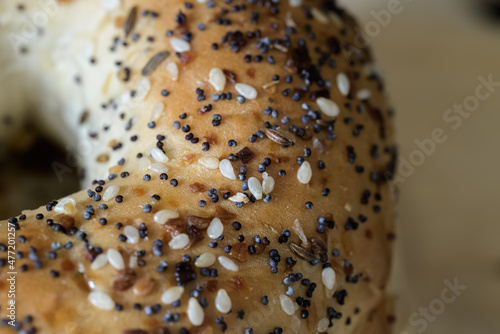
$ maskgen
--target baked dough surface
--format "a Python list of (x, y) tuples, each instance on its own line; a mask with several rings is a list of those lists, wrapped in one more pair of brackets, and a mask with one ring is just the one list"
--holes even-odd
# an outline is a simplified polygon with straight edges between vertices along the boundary
[[(10, 271), (16, 271), (16, 318), (22, 329), (36, 328), (38, 333), (295, 333), (390, 333), (385, 287), (390, 267), (391, 244), (394, 237), (390, 181), (396, 155), (391, 121), (392, 113), (384, 98), (383, 83), (368, 49), (356, 47), (355, 21), (332, 1), (206, 1), (77, 1), (35, 1), (0, 3), (0, 33), (3, 38), (0, 62), (3, 80), (1, 113), (13, 119), (0, 138), (5, 144), (12, 140), (17, 126), (28, 119), (35, 120), (48, 135), (76, 152), (76, 161), (56, 161), (53, 168), (61, 177), (80, 168), (85, 170), (82, 191), (0, 223), (0, 309), (2, 319), (7, 314)], [(8, 246), (15, 240), (15, 268), (10, 270)], [(38, 28), (29, 35), (26, 21)], [(14, 240), (6, 231), (15, 228)]]

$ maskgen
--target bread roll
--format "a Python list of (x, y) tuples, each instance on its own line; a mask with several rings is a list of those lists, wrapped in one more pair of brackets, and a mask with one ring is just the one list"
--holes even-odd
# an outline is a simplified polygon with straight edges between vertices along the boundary
[[(0, 3), (1, 73), (3, 77), (1, 114), (13, 120), (1, 139), (8, 143), (25, 119), (35, 121), (42, 130), (73, 152), (73, 158), (52, 164), (62, 183), (66, 174), (84, 170), (83, 190), (0, 223), (0, 300), (2, 325), (20, 328), (28, 333), (301, 333), (390, 333), (386, 289), (394, 233), (390, 182), (396, 158), (390, 109), (384, 97), (383, 82), (366, 47), (357, 44), (355, 21), (333, 1), (248, 1), (106, 0), (30, 1)], [(15, 323), (8, 324), (10, 300), (15, 300)], [(15, 292), (11, 293), (10, 277), (15, 277)]]

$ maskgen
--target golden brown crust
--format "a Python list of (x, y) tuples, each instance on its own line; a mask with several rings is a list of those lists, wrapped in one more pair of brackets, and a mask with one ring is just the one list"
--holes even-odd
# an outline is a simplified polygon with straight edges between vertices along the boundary
[[(113, 57), (102, 51), (96, 62), (115, 62), (117, 54), (124, 57), (119, 74), (123, 92), (140, 87), (133, 97), (117, 108), (116, 123), (111, 125), (110, 134), (98, 133), (94, 158), (84, 162), (90, 179), (110, 173), (114, 176), (72, 195), (68, 205), (54, 209), (55, 203), (0, 223), (1, 230), (16, 226), (16, 250), (24, 253), (15, 261), (16, 279), (17, 320), (32, 314), (33, 321), (22, 328), (36, 327), (42, 333), (182, 333), (182, 327), (192, 333), (252, 333), (279, 333), (317, 333), (322, 321), (334, 326), (319, 332), (354, 333), (385, 333), (389, 332), (382, 309), (390, 263), (393, 218), (389, 181), (393, 168), (395, 151), (389, 109), (385, 102), (380, 78), (366, 70), (372, 59), (367, 49), (354, 49), (353, 20), (332, 1), (305, 1), (303, 6), (291, 7), (286, 0), (276, 4), (267, 1), (226, 4), (221, 1), (186, 5), (181, 1), (127, 1), (113, 12), (117, 36), (124, 40), (123, 24), (128, 25), (127, 47), (119, 47)], [(202, 163), (208, 157), (236, 160), (230, 163), (236, 174), (245, 165), (247, 182), (251, 176), (263, 183), (263, 168), (276, 183), (268, 198), (254, 201), (243, 195), (240, 207), (226, 197), (244, 193), (242, 180), (231, 180)], [(214, 67), (223, 70), (227, 78), (223, 91), (232, 93), (232, 100), (212, 100), (216, 91), (209, 81), (209, 73)], [(196, 257), (206, 253), (229, 258), (239, 267), (233, 272), (217, 261), (205, 269), (195, 266)], [(123, 310), (103, 310), (90, 303), (89, 296), (93, 290), (106, 295)], [(164, 291), (177, 285), (186, 287), (177, 306), (161, 303)], [(0, 302), (2, 313), (7, 306), (8, 262), (0, 270)], [(206, 226), (217, 216), (224, 226), (223, 239), (214, 243)], [(229, 315), (215, 307), (218, 289), (226, 290), (232, 303)], [(107, 263), (92, 270), (91, 265), (102, 251), (111, 263), (118, 256), (109, 249), (118, 251), (125, 265)], [(177, 55), (171, 43), (172, 37), (191, 39), (190, 50)], [(309, 182), (298, 182), (299, 162), (309, 162), (313, 174)], [(144, 78), (141, 72), (145, 64), (162, 50), (170, 53), (157, 67), (151, 65)], [(155, 214), (164, 209), (179, 213), (165, 224), (155, 223)], [(350, 84), (349, 96), (343, 96), (337, 85), (339, 72), (345, 74)], [(182, 249), (171, 249), (173, 237), (186, 234), (190, 243)], [(323, 284), (324, 267), (335, 270), (334, 289), (328, 289), (328, 277)], [(235, 82), (256, 88), (257, 97), (251, 100), (252, 90), (238, 94)], [(169, 168), (166, 177), (148, 168), (155, 162)], [(175, 62), (179, 78), (174, 82), (166, 64)], [(206, 305), (201, 313), (190, 306), (190, 299)], [(140, 96), (146, 77), (151, 87), (143, 100)], [(108, 200), (103, 200), (108, 188), (115, 186), (118, 191)], [(339, 108), (338, 117), (330, 117), (332, 100)], [(90, 110), (94, 120), (109, 110)], [(358, 91), (366, 89), (372, 95), (361, 101)], [(138, 7), (136, 20), (129, 18), (134, 5)], [(277, 133), (266, 131), (266, 125), (280, 127)], [(1, 233), (0, 244), (8, 245), (7, 234)], [(156, 118), (151, 110), (160, 110), (160, 101), (165, 109)], [(150, 156), (152, 147), (164, 151), (168, 161), (157, 151)], [(318, 97), (323, 97), (323, 114), (319, 110)], [(143, 229), (136, 244), (134, 232)], [(117, 123), (133, 120), (127, 128)], [(133, 232), (124, 232), (125, 226), (134, 226)], [(8, 252), (0, 252), (0, 257), (7, 260)], [(200, 141), (185, 140), (188, 134)], [(93, 303), (106, 308), (103, 300)], [(175, 242), (184, 243), (181, 236)]]

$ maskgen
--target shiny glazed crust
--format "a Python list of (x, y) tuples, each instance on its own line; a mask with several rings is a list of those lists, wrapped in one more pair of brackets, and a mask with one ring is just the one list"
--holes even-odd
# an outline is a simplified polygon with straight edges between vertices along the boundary
[[(173, 0), (139, 1), (72, 1), (59, 1), (39, 36), (7, 46), (1, 65), (7, 70), (13, 63), (29, 69), (14, 74), (39, 85), (34, 93), (40, 102), (35, 115), (43, 128), (55, 139), (75, 147), (84, 142), (89, 148), (79, 155), (79, 166), (85, 170), (84, 190), (0, 223), (0, 317), (7, 317), (9, 272), (16, 271), (16, 325), (43, 333), (390, 333), (385, 287), (390, 267), (391, 244), (394, 237), (390, 181), (396, 157), (390, 111), (384, 97), (382, 80), (366, 47), (356, 44), (355, 21), (332, 1), (225, 1), (187, 2)], [(22, 19), (42, 9), (37, 1), (24, 1), (23, 7), (3, 4), (1, 35), (22, 30)], [(73, 168), (66, 162), (57, 162), (55, 171), (63, 176)], [(5, 100), (21, 113), (26, 109), (23, 101)], [(15, 252), (9, 253), (9, 230), (15, 233)], [(10, 269), (9, 255), (16, 254), (14, 268)]]

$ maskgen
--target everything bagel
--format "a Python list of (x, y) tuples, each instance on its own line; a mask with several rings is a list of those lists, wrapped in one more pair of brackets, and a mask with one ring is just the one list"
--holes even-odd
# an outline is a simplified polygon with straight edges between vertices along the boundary
[[(0, 223), (0, 315), (2, 332), (47, 333), (260, 333), (389, 333), (392, 319), (386, 291), (394, 232), (390, 181), (395, 171), (396, 151), (391, 120), (393, 114), (385, 99), (383, 82), (368, 48), (355, 45), (355, 20), (332, 0), (227, 1), (127, 0), (26, 0), (0, 2), (0, 74), (2, 81), (0, 113), (2, 146), (10, 145), (25, 121), (32, 120), (47, 137), (76, 152), (78, 169), (83, 171), (82, 190)], [(61, 180), (75, 168), (66, 161), (55, 161), (52, 167)]]

